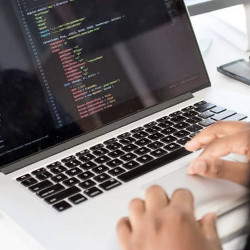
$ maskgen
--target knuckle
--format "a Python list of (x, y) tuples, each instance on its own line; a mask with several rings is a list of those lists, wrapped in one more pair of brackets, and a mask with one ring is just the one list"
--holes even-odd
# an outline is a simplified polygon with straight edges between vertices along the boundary
[(188, 221), (189, 221), (190, 215), (191, 214), (182, 208), (183, 207), (178, 206), (174, 206), (172, 212), (171, 217), (174, 222), (180, 224), (182, 224)]
[(215, 177), (222, 178), (224, 175), (225, 162), (223, 160), (217, 159), (219, 160), (213, 160), (212, 167), (212, 173)]

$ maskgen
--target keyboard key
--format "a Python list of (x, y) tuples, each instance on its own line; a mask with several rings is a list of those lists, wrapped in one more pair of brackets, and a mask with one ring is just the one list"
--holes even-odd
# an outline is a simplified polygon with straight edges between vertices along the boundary
[(143, 138), (143, 139), (136, 141), (135, 144), (139, 146), (144, 146), (152, 142), (150, 141), (152, 140), (146, 139), (148, 138)]
[(137, 139), (141, 139), (148, 136), (148, 133), (147, 133), (143, 131), (141, 132), (136, 133), (132, 136)]
[(143, 155), (151, 151), (149, 150), (151, 149), (145, 148), (147, 147), (142, 147), (138, 149), (133, 152), (138, 155)]
[(187, 112), (193, 110), (194, 108), (194, 106), (189, 106), (187, 107), (182, 109), (183, 112)]
[(161, 131), (161, 128), (157, 126), (153, 126), (153, 127), (146, 129), (146, 132), (150, 134), (153, 134), (157, 132)]
[(158, 157), (160, 157), (168, 152), (164, 151), (166, 150), (160, 149), (158, 149), (150, 153), (151, 155), (157, 158)]
[(37, 179), (41, 180), (41, 181), (49, 178), (52, 177), (52, 174), (46, 171), (47, 172), (44, 172), (40, 174), (36, 175)]
[(95, 156), (91, 154), (87, 154), (83, 156), (80, 156), (79, 159), (83, 162), (87, 162), (92, 160), (95, 159)]
[(51, 172), (56, 175), (61, 173), (67, 170), (66, 168), (60, 165), (60, 166), (55, 167), (51, 169)]
[(140, 164), (134, 161), (130, 161), (130, 162), (123, 164), (123, 167), (128, 170), (134, 169), (135, 168), (139, 166)]
[(178, 115), (178, 116), (171, 118), (171, 121), (175, 123), (179, 123), (185, 120), (186, 118), (184, 116)]
[(158, 126), (164, 129), (165, 128), (167, 128), (175, 124), (169, 121), (164, 122), (166, 123), (159, 123)]
[(58, 166), (61, 166), (61, 163), (58, 161), (53, 163), (49, 165), (47, 165), (48, 170), (49, 169), (51, 169)]
[(102, 149), (104, 146), (103, 144), (98, 144), (90, 148), (90, 150), (94, 151)]
[(160, 140), (166, 144), (168, 144), (175, 141), (176, 139), (177, 141), (177, 138), (173, 136), (169, 135), (171, 136), (164, 137), (164, 138)]
[(78, 168), (73, 168), (65, 172), (66, 174), (70, 176), (74, 176), (79, 174), (82, 173), (82, 170)]
[(204, 112), (213, 108), (217, 106), (211, 103), (205, 103), (205, 104), (198, 106), (195, 110), (198, 112)]
[(226, 110), (225, 108), (218, 106), (210, 110), (212, 112), (217, 114), (222, 112)]
[(137, 156), (136, 155), (132, 153), (129, 153), (121, 157), (121, 159), (127, 162), (128, 162), (136, 158)]
[(191, 125), (193, 126), (189, 126), (189, 127), (185, 129), (188, 130), (190, 132), (198, 132), (204, 128), (199, 125)]
[(79, 184), (80, 187), (84, 189), (87, 189), (93, 186), (95, 186), (96, 183), (95, 182), (91, 180), (86, 180), (88, 181), (85, 181)]
[(131, 137), (127, 137), (127, 138), (120, 140), (120, 144), (121, 143), (124, 145), (128, 145), (136, 141), (135, 140), (135, 139)]
[(215, 114), (213, 113), (212, 112), (208, 110), (209, 111), (206, 111), (202, 113), (199, 114), (200, 117), (204, 119), (206, 119), (211, 117)]
[(125, 170), (123, 168), (119, 167), (116, 168), (109, 171), (107, 172), (113, 176), (117, 176), (125, 172)]
[(189, 126), (191, 124), (189, 124), (185, 122), (181, 122), (177, 124), (174, 126), (174, 128), (179, 129), (183, 129)]
[(85, 163), (80, 166), (83, 170), (88, 170), (93, 168), (97, 166), (97, 164), (96, 164), (91, 161), (90, 161), (86, 163)]
[(198, 117), (193, 117), (186, 120), (186, 122), (190, 124), (195, 124), (202, 121), (202, 119)]
[(164, 146), (164, 150), (165, 149), (169, 151), (173, 151), (179, 149), (181, 146), (175, 143), (171, 143), (171, 144)]
[(194, 117), (194, 116), (198, 115), (198, 113), (192, 110), (193, 111), (188, 111), (182, 114), (184, 116), (188, 118)]
[(169, 116), (171, 117), (175, 117), (181, 115), (183, 113), (181, 111), (177, 111), (175, 112), (170, 114)]
[(119, 139), (124, 139), (132, 135), (128, 132), (122, 134), (116, 137)]
[(147, 145), (147, 147), (154, 150), (159, 148), (163, 146), (164, 144), (160, 142), (156, 141), (157, 142), (154, 142), (150, 144)]
[(51, 178), (51, 180), (57, 183), (58, 183), (67, 179), (68, 177), (65, 175), (61, 173), (62, 174), (59, 174)]
[(42, 168), (38, 169), (34, 171), (31, 172), (32, 175), (37, 175), (47, 171), (45, 168)]
[(225, 119), (223, 120), (232, 121), (239, 121), (243, 120), (247, 118), (247, 116), (237, 113), (238, 114), (236, 114)]
[(117, 150), (118, 149), (122, 147), (123, 145), (117, 142), (112, 144), (111, 144), (106, 147), (111, 151)]
[(31, 176), (30, 174), (25, 174), (27, 175), (24, 175), (20, 177), (19, 176), (16, 180), (19, 182), (25, 181), (26, 180), (32, 177)]
[(112, 189), (116, 187), (121, 185), (121, 182), (118, 181), (114, 179), (112, 179), (108, 180), (108, 181), (101, 184), (98, 186), (107, 191)]
[(55, 194), (46, 198), (45, 199), (46, 202), (50, 204), (52, 204), (69, 197), (81, 191), (80, 189), (74, 186)]
[(110, 157), (103, 155), (105, 156), (98, 157), (100, 158), (95, 159), (95, 162), (99, 164), (102, 164), (106, 162), (111, 160), (111, 158)]
[(104, 143), (105, 145), (109, 145), (114, 143), (117, 142), (117, 138), (112, 138), (110, 139), (105, 141)]
[(61, 184), (57, 184), (53, 186), (45, 189), (41, 191), (38, 192), (37, 195), (42, 198), (45, 198), (58, 192), (65, 189)]
[(123, 147), (122, 150), (126, 152), (128, 152), (138, 149), (138, 146), (137, 146), (133, 144), (129, 144), (129, 145)]
[(152, 158), (151, 156), (146, 154), (147, 155), (144, 155), (138, 158), (137, 159), (138, 162), (143, 163), (143, 164), (153, 160), (153, 156)]
[[(88, 171), (85, 172), (80, 174), (78, 176), (76, 176), (82, 180), (86, 180), (92, 178), (94, 176), (95, 176), (92, 172)], [(95, 167), (93, 170), (96, 169)], [(99, 168), (101, 168), (100, 166)]]
[(69, 201), (76, 205), (81, 203), (87, 200), (87, 198), (83, 196), (83, 195), (78, 193), (78, 194), (75, 195), (69, 198)]
[(163, 123), (167, 122), (170, 118), (169, 116), (166, 116), (162, 117), (156, 120), (158, 121), (156, 122)]
[(114, 152), (109, 153), (109, 156), (112, 158), (116, 158), (121, 156), (124, 155), (124, 152), (118, 149), (119, 150), (112, 151)]
[(144, 125), (145, 128), (150, 128), (158, 124), (154, 121), (151, 122)]
[(164, 138), (164, 135), (158, 132), (159, 133), (155, 133), (147, 137), (150, 138), (148, 139), (155, 141), (161, 139), (163, 136)]
[(199, 124), (205, 127), (207, 127), (215, 123), (215, 121), (210, 118), (209, 118), (207, 119), (206, 119), (200, 122)]
[(75, 159), (75, 157), (76, 156), (72, 155), (70, 156), (69, 156), (61, 160), (64, 164), (65, 163), (67, 162)]
[(90, 150), (86, 149), (84, 150), (83, 150), (77, 153), (76, 155), (77, 157), (81, 157), (85, 155), (90, 153)]
[(37, 192), (44, 189), (49, 187), (53, 185), (53, 183), (51, 181), (47, 180), (44, 181), (29, 187), (29, 189), (33, 192)]
[(177, 130), (171, 127), (168, 128), (163, 130), (160, 132), (166, 135), (169, 135), (173, 133), (177, 132)]
[(122, 161), (118, 159), (114, 159), (114, 160), (108, 162), (107, 164), (108, 166), (113, 168), (118, 166), (124, 163)]
[(60, 201), (62, 202), (57, 203), (52, 206), (53, 207), (58, 211), (61, 212), (66, 210), (67, 209), (71, 208), (72, 207), (69, 203), (65, 201)]
[(97, 167), (92, 169), (93, 172), (97, 174), (100, 174), (106, 172), (108, 169), (109, 171), (109, 168), (103, 165)]
[(216, 121), (222, 120), (231, 116), (232, 116), (236, 114), (236, 112), (229, 110), (225, 110), (227, 111), (224, 111), (218, 114), (215, 114), (211, 119), (215, 120)]
[(194, 104), (194, 106), (198, 107), (199, 106), (203, 105), (207, 103), (207, 102), (203, 100), (201, 101), (200, 101)]
[(130, 131), (130, 132), (134, 134), (135, 133), (137, 133), (142, 131), (145, 129), (143, 127), (140, 127), (136, 128)]
[(69, 187), (73, 186), (79, 183), (80, 182), (77, 178), (73, 177), (67, 180), (63, 181), (63, 184)]
[(163, 156), (159, 158), (157, 158), (150, 162), (145, 164), (140, 167), (135, 168), (130, 171), (118, 176), (118, 179), (123, 180), (121, 181), (127, 182), (133, 179), (149, 172), (167, 164), (184, 156), (189, 154), (191, 153), (183, 148), (181, 148), (177, 150)]
[(191, 140), (189, 137), (185, 137), (180, 139), (176, 142), (179, 144), (184, 145), (189, 141)]
[(104, 173), (102, 174), (95, 177), (94, 176), (94, 180), (100, 183), (101, 183), (111, 178), (108, 174)]
[(178, 137), (179, 138), (185, 137), (189, 135), (190, 133), (188, 131), (184, 130), (181, 130), (179, 131), (175, 133), (174, 132), (174, 136)]
[(69, 162), (65, 163), (65, 166), (70, 167), (68, 168), (73, 168), (82, 164), (81, 162), (75, 159), (76, 160), (67, 161)]
[(83, 192), (85, 193), (85, 194), (91, 198), (95, 197), (103, 193), (101, 190), (96, 187), (93, 187)]
[(103, 148), (93, 151), (93, 154), (97, 156), (101, 156), (106, 154), (109, 153), (109, 150), (105, 148)]

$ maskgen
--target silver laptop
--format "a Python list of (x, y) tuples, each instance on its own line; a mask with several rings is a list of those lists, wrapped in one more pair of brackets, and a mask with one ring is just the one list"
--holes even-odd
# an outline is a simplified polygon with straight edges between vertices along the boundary
[(226, 94), (219, 97), (211, 91), (210, 83), (191, 25), (183, 0), (131, 0), (127, 1), (109, 0), (68, 0), (64, 1), (46, 0), (1, 0), (0, 8), (0, 121), (0, 209), (36, 240), (44, 249), (118, 249), (115, 233), (116, 221), (126, 214), (128, 201), (134, 197), (142, 197), (146, 188), (152, 184), (161, 184), (170, 194), (177, 187), (187, 187), (195, 193), (197, 218), (209, 210), (222, 214), (240, 204), (246, 192), (244, 188), (225, 181), (186, 176), (186, 167), (198, 154), (191, 154), (184, 149), (185, 143), (201, 130), (219, 120), (243, 120), (248, 116), (223, 104)]

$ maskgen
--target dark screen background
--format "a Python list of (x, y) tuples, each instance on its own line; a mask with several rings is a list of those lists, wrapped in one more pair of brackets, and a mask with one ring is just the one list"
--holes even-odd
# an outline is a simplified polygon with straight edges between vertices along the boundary
[[(56, 1), (42, 0), (33, 1), (19, 0), (8, 1), (4, 0), (0, 2), (0, 30), (5, 35), (0, 37), (0, 166), (40, 151), (76, 136), (89, 132), (134, 113), (153, 106), (189, 91), (194, 91), (208, 85), (209, 81), (203, 64), (183, 2), (176, 0), (130, 0), (126, 1), (110, 0), (78, 0), (58, 5), (47, 5)], [(91, 32), (82, 35), (86, 30)], [(63, 62), (61, 58), (69, 58)], [(76, 80), (71, 80), (79, 76)]]

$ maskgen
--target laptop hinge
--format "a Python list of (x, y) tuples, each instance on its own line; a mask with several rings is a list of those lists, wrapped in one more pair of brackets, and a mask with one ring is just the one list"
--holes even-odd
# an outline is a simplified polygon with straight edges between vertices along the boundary
[(22, 159), (4, 167), (0, 171), (5, 174), (8, 174), (18, 170), (24, 167), (44, 159), (54, 155), (72, 147), (76, 146), (85, 142), (99, 136), (136, 121), (145, 117), (151, 115), (164, 109), (168, 108), (185, 101), (189, 99), (193, 98), (193, 93), (189, 92), (159, 104), (152, 107), (131, 115), (106, 126), (84, 135), (58, 145), (54, 146), (54, 147), (26, 158)]

